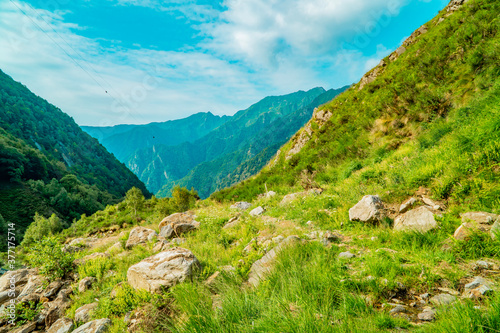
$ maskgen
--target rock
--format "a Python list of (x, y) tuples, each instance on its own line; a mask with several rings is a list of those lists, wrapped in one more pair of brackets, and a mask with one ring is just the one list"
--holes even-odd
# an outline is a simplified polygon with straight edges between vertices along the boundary
[(394, 61), (407, 50), (406, 49), (404, 46), (400, 46), (396, 51), (391, 54), (389, 58), (392, 61)]
[(199, 229), (200, 223), (195, 220), (193, 216), (185, 213), (177, 213), (169, 216), (163, 219), (159, 224), (160, 236), (167, 238), (167, 239), (177, 237), (192, 230)]
[(433, 229), (437, 228), (437, 223), (435, 220), (433, 212), (428, 208), (424, 206), (417, 208), (409, 211), (404, 214), (400, 215), (395, 219), (394, 226), (394, 230), (401, 231), (417, 231), (423, 233)]
[(485, 212), (468, 212), (461, 215), (462, 220), (463, 224), (468, 222), (473, 221), (479, 224), (493, 224), (499, 217), (498, 215)]
[(239, 217), (232, 217), (223, 227), (223, 229), (228, 229), (237, 226), (239, 223)]
[(232, 209), (242, 210), (246, 210), (250, 208), (251, 207), (251, 203), (245, 202), (237, 202), (229, 207)]
[(490, 231), (490, 236), (491, 234), (492, 239), (498, 239), (496, 238), (500, 236), (500, 219), (493, 224), (493, 225)]
[(153, 230), (142, 227), (136, 227), (131, 230), (131, 231), (125, 247), (128, 249), (140, 244), (145, 244), (150, 241), (152, 241), (157, 238), (158, 234)]
[(263, 209), (260, 205), (259, 207), (257, 207), (250, 211), (250, 215), (255, 217), (261, 215), (265, 212), (264, 207)]
[(414, 206), (414, 204), (418, 201), (414, 198), (412, 197), (402, 203), (399, 209), (399, 213), (402, 214), (404, 213)]
[(355, 255), (348, 251), (347, 252), (343, 252), (339, 253), (338, 257), (344, 259), (350, 259), (355, 257)]
[(300, 239), (296, 236), (289, 236), (282, 242), (267, 253), (260, 259), (253, 263), (250, 269), (248, 282), (254, 287), (257, 287), (262, 279), (264, 279), (268, 275), (272, 268), (275, 262), (278, 255), (282, 250), (291, 245), (297, 243)]
[(493, 282), (484, 278), (480, 276), (476, 276), (473, 281), (469, 283), (464, 286), (464, 290), (463, 297), (473, 299), (479, 299), (492, 293), (493, 293)]
[(74, 327), (73, 319), (72, 321), (70, 318), (61, 318), (54, 323), (47, 331), (47, 333), (68, 333), (72, 331)]
[(68, 243), (69, 246), (78, 247), (87, 247), (91, 241), (92, 240), (90, 240), (86, 238), (77, 238)]
[(285, 195), (280, 203), (280, 205), (285, 205), (290, 203), (295, 200), (299, 198), (303, 198), (303, 197), (307, 196), (308, 192), (296, 192), (298, 193), (293, 193)]
[(152, 292), (159, 292), (162, 287), (170, 287), (192, 277), (193, 271), (199, 267), (199, 262), (192, 252), (186, 249), (180, 248), (173, 248), (145, 259), (129, 268), (127, 274), (128, 283), (135, 289), (143, 289)]
[(117, 242), (115, 243), (105, 251), (105, 253), (110, 254), (115, 254), (121, 252), (123, 249), (122, 243), (121, 242)]
[(440, 210), (441, 208), (441, 206), (429, 198), (425, 196), (422, 196), (422, 201), (427, 205), (433, 209), (436, 210)]
[(22, 290), (19, 296), (20, 298), (24, 296), (28, 296), (34, 293), (35, 291), (43, 286), (44, 279), (39, 275), (29, 275), (28, 277), (28, 281)]
[(158, 253), (156, 252), (161, 252), (167, 250), (169, 246), (169, 242), (165, 240), (160, 240), (154, 245), (153, 250), (153, 252)]
[(359, 221), (369, 223), (378, 223), (383, 219), (384, 215), (383, 211), (384, 207), (382, 201), (378, 196), (374, 195), (365, 195), (356, 205), (349, 209), (349, 217), (350, 221)]
[(174, 238), (171, 240), (172, 244), (180, 245), (186, 242), (185, 238)]
[(430, 302), (436, 306), (447, 305), (448, 305), (456, 301), (457, 299), (458, 298), (454, 296), (449, 294), (446, 294), (442, 293), (444, 294), (439, 294), (430, 298)]
[(467, 0), (452, 0), (448, 5), (446, 8), (448, 12), (452, 12), (457, 10), (465, 3), (469, 1)]
[(479, 260), (474, 263), (473, 269), (476, 270), (486, 270), (493, 269), (494, 265), (493, 263), (487, 261)]
[(96, 252), (79, 259), (74, 260), (73, 264), (74, 263), (76, 265), (82, 265), (89, 261), (94, 260), (100, 258), (108, 258), (111, 256), (107, 253), (102, 253)]
[(277, 193), (273, 191), (268, 191), (270, 192), (266, 192), (265, 195), (266, 198), (270, 198), (276, 196), (277, 194)]
[(11, 333), (28, 333), (33, 332), (36, 328), (37, 323), (35, 322), (29, 322), (20, 327), (11, 331)]
[(91, 288), (92, 284), (98, 280), (94, 277), (85, 277), (79, 282), (79, 286), (78, 289), (80, 293), (82, 293)]
[(21, 269), (13, 271), (9, 271), (4, 274), (0, 277), (0, 292), (10, 289), (11, 282), (14, 282), (15, 286), (18, 287), (24, 286), (28, 281), (29, 276), (35, 274), (37, 271), (30, 269)]
[(81, 326), (72, 332), (73, 333), (103, 333), (108, 331), (109, 327), (112, 323), (110, 319), (106, 318), (104, 319), (100, 319), (89, 322)]
[(418, 314), (418, 319), (422, 321), (427, 321), (429, 322), (434, 320), (436, 312), (433, 310), (429, 308), (425, 308), (423, 312)]
[(327, 241), (328, 243), (335, 242), (339, 242), (342, 240), (342, 236), (340, 234), (331, 232), (332, 231), (326, 231), (323, 235), (323, 240)]
[(51, 282), (48, 287), (47, 287), (43, 296), (50, 299), (51, 298), (56, 296), (58, 291), (60, 290), (63, 285), (63, 282), (60, 280), (56, 280), (58, 281)]
[(396, 306), (391, 310), (388, 312), (391, 314), (405, 313), (406, 312), (406, 308), (402, 305), (398, 305)]
[(76, 322), (80, 322), (84, 323), (88, 322), (91, 318), (92, 313), (98, 306), (98, 302), (93, 302), (95, 303), (86, 304), (79, 308), (75, 311), (75, 315), (74, 317)]
[(475, 222), (465, 222), (467, 223), (462, 223), (456, 230), (454, 233), (454, 238), (458, 240), (467, 240), (473, 232), (488, 232), (491, 228), (489, 225), (485, 224), (479, 224)]
[(64, 289), (59, 292), (57, 299), (52, 302), (45, 304), (49, 307), (45, 316), (45, 327), (51, 327), (59, 318), (63, 317), (66, 310), (71, 305), (71, 300), (67, 296), (71, 291)]

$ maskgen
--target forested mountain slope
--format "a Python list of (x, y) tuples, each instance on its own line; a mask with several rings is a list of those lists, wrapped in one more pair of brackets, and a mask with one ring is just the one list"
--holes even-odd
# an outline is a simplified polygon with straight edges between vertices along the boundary
[(68, 222), (84, 213), (90, 214), (123, 197), (126, 191), (134, 186), (140, 188), (145, 194), (149, 193), (141, 181), (92, 137), (82, 131), (72, 118), (43, 99), (35, 95), (27, 88), (0, 70), (0, 213), (6, 221), (15, 222), (18, 226), (17, 230), (21, 235), (31, 222), (36, 211), (46, 214), (54, 212)]

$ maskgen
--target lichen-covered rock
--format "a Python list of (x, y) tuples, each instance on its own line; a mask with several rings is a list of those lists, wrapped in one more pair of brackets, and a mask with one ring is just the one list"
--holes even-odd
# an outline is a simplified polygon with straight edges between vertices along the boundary
[(74, 327), (74, 324), (72, 319), (68, 318), (64, 317), (66, 318), (61, 318), (56, 321), (47, 331), (47, 333), (68, 333), (72, 331)]
[(394, 222), (394, 230), (401, 231), (415, 231), (423, 233), (427, 232), (430, 230), (437, 228), (437, 223), (434, 217), (433, 211), (424, 206), (411, 210), (397, 217)]
[(126, 248), (129, 249), (140, 244), (145, 244), (150, 241), (152, 241), (157, 238), (158, 235), (154, 230), (142, 227), (137, 227), (133, 229), (132, 229), (129, 235), (129, 237), (126, 243)]
[(376, 195), (366, 195), (354, 206), (349, 210), (349, 217), (350, 221), (359, 221), (369, 223), (377, 223), (381, 221), (385, 215), (384, 214), (384, 207), (381, 199)]
[(163, 219), (159, 224), (160, 236), (167, 238), (171, 238), (178, 237), (183, 234), (196, 229), (200, 227), (200, 223), (195, 220), (193, 216), (185, 213), (177, 213), (169, 216)]
[(89, 322), (79, 327), (71, 333), (104, 333), (108, 331), (112, 323), (110, 319), (106, 318), (102, 319), (100, 319)]
[(193, 271), (199, 267), (199, 262), (192, 252), (183, 248), (173, 248), (145, 259), (129, 268), (127, 274), (128, 283), (135, 289), (143, 289), (152, 292), (159, 292), (162, 287), (170, 287), (192, 277)]

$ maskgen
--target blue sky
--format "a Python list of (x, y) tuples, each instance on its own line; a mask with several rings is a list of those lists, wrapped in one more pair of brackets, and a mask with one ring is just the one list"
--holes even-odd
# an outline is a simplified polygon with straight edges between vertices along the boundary
[(233, 114), (270, 95), (279, 95), (320, 86), (329, 89), (357, 82), (363, 74), (396, 48), (413, 31), (436, 15), (449, 2), (444, 0), (247, 0), (202, 1), (182, 0), (165, 1), (155, 0), (29, 0), (25, 1), (5, 0), (0, 2), (0, 69), (70, 115), (81, 125), (104, 126), (125, 123), (144, 123), (182, 118), (194, 113), (210, 111), (216, 114)]

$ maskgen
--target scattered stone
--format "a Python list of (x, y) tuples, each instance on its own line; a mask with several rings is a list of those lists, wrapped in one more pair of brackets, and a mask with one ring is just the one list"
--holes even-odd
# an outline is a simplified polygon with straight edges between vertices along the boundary
[(98, 280), (94, 277), (85, 277), (79, 282), (79, 286), (78, 289), (80, 293), (82, 293), (91, 288), (92, 284)]
[(257, 207), (250, 211), (250, 215), (255, 217), (261, 215), (265, 212), (264, 207), (263, 209), (260, 205), (259, 207)]
[(173, 248), (145, 259), (129, 268), (127, 274), (128, 283), (135, 289), (143, 289), (152, 292), (159, 292), (162, 287), (170, 287), (191, 278), (194, 270), (199, 267), (199, 262), (192, 252), (186, 249), (180, 248)]
[(100, 258), (108, 258), (111, 256), (107, 253), (92, 253), (92, 254), (85, 256), (82, 258), (74, 260), (73, 264), (74, 263), (76, 265), (82, 265), (89, 261), (94, 260)]
[(457, 291), (449, 288), (439, 288), (437, 289), (443, 293), (446, 293), (454, 296), (458, 296), (461, 294)]
[(439, 294), (430, 298), (430, 302), (436, 306), (447, 305), (448, 305), (456, 301), (457, 299), (457, 297), (452, 295), (443, 293), (444, 294)]
[(436, 210), (440, 210), (441, 208), (441, 206), (429, 198), (425, 196), (422, 196), (422, 201), (427, 205), (433, 209)]
[(72, 319), (64, 317), (57, 320), (47, 331), (47, 333), (68, 333), (72, 331), (74, 327), (74, 324)]
[(347, 252), (343, 252), (339, 253), (338, 257), (344, 259), (350, 259), (355, 257), (355, 255), (348, 251)]
[(473, 270), (488, 270), (493, 269), (494, 265), (493, 263), (486, 261), (479, 260), (474, 263)]
[(56, 280), (58, 281), (51, 282), (48, 287), (47, 287), (45, 292), (43, 295), (44, 297), (49, 298), (55, 297), (57, 294), (57, 293), (63, 285), (63, 282), (60, 280)]
[(385, 215), (383, 211), (384, 209), (383, 203), (379, 197), (375, 195), (367, 195), (362, 198), (358, 203), (349, 210), (349, 217), (350, 221), (359, 221), (369, 223), (377, 223), (381, 221)]
[(426, 321), (429, 322), (434, 320), (435, 318), (436, 312), (433, 310), (429, 308), (427, 308), (423, 310), (423, 312), (418, 314), (418, 319), (422, 321)]
[(240, 221), (238, 216), (231, 218), (223, 227), (223, 229), (227, 229), (232, 228), (238, 225)]
[(418, 201), (414, 198), (412, 197), (402, 203), (399, 209), (399, 213), (402, 214), (409, 210), (409, 209), (413, 207), (413, 205)]
[(433, 212), (428, 208), (423, 206), (409, 211), (404, 214), (400, 215), (395, 219), (394, 224), (394, 229), (398, 231), (417, 231), (422, 233), (426, 233), (430, 230), (437, 228), (437, 223), (435, 220)]
[(307, 196), (308, 192), (296, 192), (298, 193), (293, 193), (285, 195), (280, 203), (280, 205), (285, 205), (290, 203), (295, 200), (299, 198), (303, 198), (303, 197)]
[(252, 286), (257, 287), (262, 279), (264, 279), (270, 272), (278, 254), (285, 248), (296, 243), (301, 239), (296, 236), (289, 236), (283, 241), (278, 245), (267, 253), (260, 259), (254, 262), (251, 267), (248, 281)]
[(79, 327), (71, 333), (102, 333), (107, 332), (112, 323), (110, 319), (106, 318), (102, 319), (100, 319), (89, 322)]
[(342, 240), (342, 236), (340, 234), (329, 231), (326, 231), (323, 235), (323, 240), (325, 240), (330, 243), (333, 242), (339, 242)]
[(480, 224), (488, 224), (490, 225), (494, 223), (499, 217), (500, 216), (495, 214), (484, 212), (468, 212), (461, 215), (462, 221), (464, 223), (472, 221), (477, 223)]
[(268, 191), (270, 192), (266, 192), (265, 195), (266, 198), (270, 198), (276, 196), (277, 194), (277, 193), (273, 191)]
[(130, 249), (135, 246), (142, 244), (145, 244), (150, 241), (153, 241), (158, 235), (154, 230), (145, 228), (140, 226), (132, 229), (131, 231), (125, 247), (128, 249)]
[(479, 299), (492, 293), (493, 293), (493, 282), (482, 277), (476, 276), (473, 281), (469, 283), (464, 286), (464, 290), (463, 297), (473, 299)]
[(160, 236), (164, 237), (168, 239), (177, 237), (192, 230), (199, 229), (200, 223), (195, 220), (193, 216), (185, 213), (175, 213), (163, 219), (159, 224)]
[(92, 312), (97, 308), (98, 304), (97, 302), (93, 302), (95, 303), (86, 304), (79, 308), (75, 311), (75, 315), (74, 317), (76, 322), (86, 323), (87, 322), (91, 319)]
[(246, 210), (250, 208), (251, 207), (251, 203), (245, 202), (237, 202), (229, 207), (232, 209), (242, 210)]
[(391, 314), (405, 313), (406, 312), (406, 308), (402, 305), (398, 305), (396, 306), (391, 310), (388, 312)]

